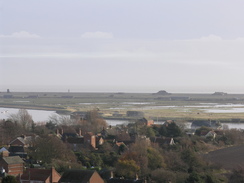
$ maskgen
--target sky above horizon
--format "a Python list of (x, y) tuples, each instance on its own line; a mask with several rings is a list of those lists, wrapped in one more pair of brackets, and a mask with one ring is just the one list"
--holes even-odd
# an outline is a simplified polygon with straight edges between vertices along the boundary
[(244, 0), (217, 0), (213, 1), (177, 0), (173, 1), (169, 0), (116, 0), (74, 0), (70, 1), (64, 0), (44, 0), (40, 1), (26, 0), (0, 0), (0, 92), (9, 89), (13, 91), (56, 91), (65, 92), (69, 90), (73, 92), (156, 92), (160, 90), (165, 90), (169, 92), (181, 92), (202, 93), (219, 91), (231, 93), (244, 93), (244, 87), (241, 83), (241, 78), (244, 78), (244, 61), (244, 10)]

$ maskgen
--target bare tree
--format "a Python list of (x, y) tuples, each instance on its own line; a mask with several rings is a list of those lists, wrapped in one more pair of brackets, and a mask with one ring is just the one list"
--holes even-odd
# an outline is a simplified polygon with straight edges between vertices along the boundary
[(74, 120), (70, 119), (70, 117), (66, 115), (54, 115), (56, 114), (49, 116), (49, 120), (53, 123), (57, 125), (65, 125), (67, 126), (72, 125), (74, 124)]
[(32, 117), (28, 112), (26, 109), (20, 109), (17, 114), (11, 114), (10, 116), (10, 120), (14, 122), (16, 122), (22, 126), (24, 128), (22, 129), (29, 130), (31, 129), (34, 122), (33, 121)]
[(34, 159), (42, 161), (44, 163), (51, 163), (53, 159), (67, 161), (71, 162), (75, 162), (76, 161), (76, 157), (74, 153), (70, 150), (67, 147), (62, 141), (55, 136), (47, 136), (45, 137), (36, 139), (34, 147), (31, 149), (30, 154)]
[(13, 137), (23, 134), (24, 131), (21, 125), (16, 122), (2, 120), (1, 122), (0, 120), (0, 145), (3, 145), (9, 143), (9, 142)]
[(89, 111), (86, 116), (87, 119), (81, 124), (87, 131), (93, 131), (91, 132), (96, 133), (102, 130), (102, 129), (107, 127), (107, 123), (106, 122), (99, 114), (97, 110), (91, 110), (93, 111)]

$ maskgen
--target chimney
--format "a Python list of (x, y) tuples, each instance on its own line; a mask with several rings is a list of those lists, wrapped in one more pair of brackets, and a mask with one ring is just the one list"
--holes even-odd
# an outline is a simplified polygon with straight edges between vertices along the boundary
[(26, 135), (23, 134), (19, 137), (23, 137), (21, 138), (26, 139)]
[(81, 138), (82, 135), (82, 131), (80, 127), (79, 129), (79, 135)]
[(56, 134), (59, 135), (59, 129), (56, 129)]
[(135, 180), (138, 180), (138, 174), (136, 174)]
[(51, 172), (51, 178), (50, 182), (52, 183), (54, 180), (55, 169), (52, 165)]
[(91, 138), (91, 142), (90, 142), (92, 147), (95, 148), (96, 148), (96, 139), (95, 135), (92, 135)]
[(110, 179), (114, 178), (113, 171), (111, 171), (110, 174)]
[(4, 151), (1, 153), (1, 157), (8, 157), (9, 156), (9, 152), (8, 151)]

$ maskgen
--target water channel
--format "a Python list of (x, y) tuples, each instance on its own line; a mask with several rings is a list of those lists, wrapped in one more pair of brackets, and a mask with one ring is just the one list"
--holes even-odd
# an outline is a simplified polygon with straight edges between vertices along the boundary
[[(33, 120), (36, 123), (43, 122), (47, 122), (51, 119), (49, 118), (55, 116), (61, 116), (54, 111), (39, 110), (35, 110), (27, 109), (28, 113), (32, 116)], [(17, 114), (19, 110), (20, 109), (10, 108), (0, 108), (0, 119), (5, 119), (5, 120), (11, 117), (11, 114)], [(111, 119), (105, 121), (109, 124), (108, 125), (114, 126), (118, 125), (127, 124), (131, 122), (127, 120), (109, 120)], [(229, 129), (234, 129), (232, 128), (240, 129), (244, 129), (244, 123), (223, 123), (227, 125), (228, 125)], [(189, 128), (191, 125), (191, 123), (186, 123), (185, 126)], [(163, 122), (160, 122), (160, 124), (163, 124)]]

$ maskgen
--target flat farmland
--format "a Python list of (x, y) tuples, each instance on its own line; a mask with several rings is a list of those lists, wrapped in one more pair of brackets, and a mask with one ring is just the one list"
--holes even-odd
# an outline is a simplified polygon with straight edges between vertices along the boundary
[(112, 117), (115, 113), (120, 115), (118, 116), (125, 116), (127, 111), (131, 110), (144, 112), (145, 116), (150, 118), (165, 119), (210, 119), (208, 118), (214, 119), (225, 120), (229, 122), (233, 119), (237, 119), (244, 120), (244, 94), (228, 94), (224, 95), (202, 94), (173, 93), (164, 95), (156, 93), (70, 93), (66, 92), (61, 93), (47, 92), (14, 92), (10, 93), (2, 92), (0, 94), (0, 107), (24, 108), (35, 109), (55, 110), (59, 112), (67, 113), (77, 111), (86, 111), (94, 109), (99, 109), (102, 114), (106, 117)]

